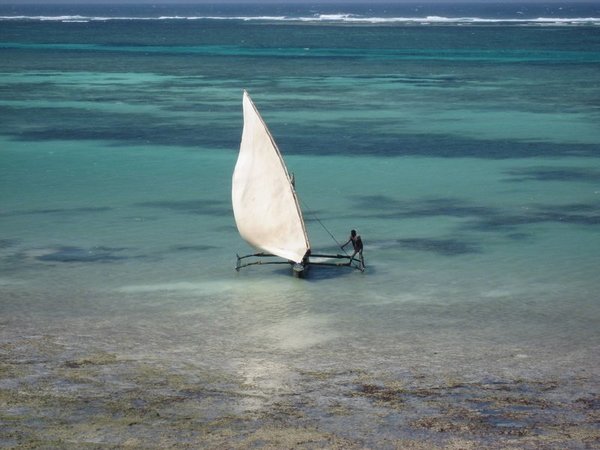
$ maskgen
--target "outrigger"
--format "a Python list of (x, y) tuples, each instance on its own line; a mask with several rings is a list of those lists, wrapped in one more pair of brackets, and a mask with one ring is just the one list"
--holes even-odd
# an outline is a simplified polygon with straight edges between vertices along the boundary
[[(311, 265), (322, 266), (349, 267), (362, 271), (364, 270), (360, 261), (347, 255), (317, 254), (312, 253), (293, 179), (288, 172), (282, 156), (269, 130), (247, 92), (243, 92), (243, 107), (244, 123), (239, 153), (232, 179), (232, 203), (236, 224), (241, 237), (259, 252), (243, 256), (237, 255), (236, 270), (252, 265), (281, 264), (291, 265), (294, 276), (303, 278)], [(248, 262), (242, 261), (254, 257)]]
[[(292, 261), (265, 261), (261, 259), (253, 260), (249, 262), (241, 261), (248, 258), (279, 258), (275, 255), (261, 252), (242, 256), (236, 254), (237, 260), (235, 268), (237, 272), (242, 268), (254, 265), (291, 265), (294, 276), (301, 278), (305, 276), (310, 266), (352, 267), (357, 270), (364, 271), (360, 260), (354, 258), (350, 261), (351, 256), (336, 254), (337, 255), (325, 254), (312, 254), (309, 259), (309, 260), (299, 264)], [(332, 262), (336, 259), (343, 259), (349, 262)], [(316, 260), (310, 258), (319, 258), (320, 260)]]

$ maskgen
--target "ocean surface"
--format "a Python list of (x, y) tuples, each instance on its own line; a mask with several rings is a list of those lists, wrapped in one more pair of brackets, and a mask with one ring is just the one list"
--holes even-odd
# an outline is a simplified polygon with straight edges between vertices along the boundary
[[(341, 4), (318, 5), (0, 6), (0, 447), (105, 448), (588, 448), (600, 446), (600, 4)], [(253, 251), (237, 234), (230, 203), (231, 177), (242, 134), (242, 89), (248, 90), (279, 146), (296, 183), (313, 250), (335, 252), (354, 227), (365, 241), (366, 272), (315, 266), (306, 280), (294, 279), (286, 266), (254, 266), (235, 272), (235, 256)]]

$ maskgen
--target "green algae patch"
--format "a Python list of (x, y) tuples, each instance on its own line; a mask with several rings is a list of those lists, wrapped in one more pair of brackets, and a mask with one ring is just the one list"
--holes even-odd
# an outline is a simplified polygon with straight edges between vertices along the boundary
[(64, 366), (68, 368), (79, 368), (87, 366), (92, 366), (113, 364), (117, 362), (117, 358), (115, 354), (104, 352), (100, 352), (95, 354), (94, 354), (74, 360), (69, 360), (64, 363)]

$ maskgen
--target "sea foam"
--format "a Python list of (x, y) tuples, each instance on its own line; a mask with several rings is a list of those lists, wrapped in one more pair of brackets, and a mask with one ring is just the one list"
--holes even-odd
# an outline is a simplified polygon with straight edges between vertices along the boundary
[(555, 25), (600, 25), (600, 17), (571, 17), (502, 18), (462, 17), (430, 16), (420, 17), (393, 17), (365, 16), (342, 13), (336, 14), (317, 14), (310, 16), (202, 16), (195, 15), (191, 16), (184, 15), (162, 16), (155, 17), (149, 16), (99, 16), (65, 15), (48, 16), (44, 15), (30, 16), (25, 15), (5, 16), (0, 16), (0, 21), (44, 21), (75, 22), (137, 21), (218, 20), (280, 22), (346, 23), (353, 24), (419, 24), (423, 25), (434, 24), (455, 24), (459, 25), (476, 24)]

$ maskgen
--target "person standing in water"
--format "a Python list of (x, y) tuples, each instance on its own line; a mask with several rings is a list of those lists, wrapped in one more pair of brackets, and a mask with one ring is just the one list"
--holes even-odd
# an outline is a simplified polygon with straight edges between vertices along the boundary
[(353, 259), (354, 259), (355, 255), (359, 254), (360, 261), (361, 265), (361, 269), (364, 269), (365, 267), (363, 252), (363, 244), (360, 235), (357, 235), (356, 230), (352, 229), (348, 241), (341, 246), (342, 250), (343, 250), (345, 246), (351, 242), (353, 247), (353, 253), (350, 258), (350, 262), (347, 264), (350, 265), (351, 264)]

